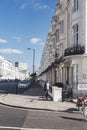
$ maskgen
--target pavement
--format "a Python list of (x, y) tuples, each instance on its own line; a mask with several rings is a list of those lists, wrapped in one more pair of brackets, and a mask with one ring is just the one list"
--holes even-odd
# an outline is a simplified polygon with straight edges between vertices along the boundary
[(53, 99), (48, 98), (50, 99), (46, 100), (44, 92), (42, 87), (38, 85), (34, 85), (36, 86), (31, 87), (22, 94), (18, 95), (20, 94), (4, 94), (0, 93), (0, 102), (1, 104), (13, 107), (21, 108), (30, 109), (41, 110), (48, 111), (46, 110), (51, 111), (65, 111), (78, 112), (77, 110), (76, 103), (74, 102), (69, 102), (65, 101), (61, 102), (55, 102), (51, 100)]

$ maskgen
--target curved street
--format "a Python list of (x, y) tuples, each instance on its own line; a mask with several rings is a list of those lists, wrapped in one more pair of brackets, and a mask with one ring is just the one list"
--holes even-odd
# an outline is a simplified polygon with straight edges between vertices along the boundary
[[(35, 129), (55, 129), (59, 130), (57, 129), (64, 130), (87, 130), (87, 122), (84, 122), (83, 118), (82, 113), (70, 112), (64, 111), (66, 112), (55, 112), (49, 111), (51, 112), (46, 111), (42, 111), (38, 110), (40, 111), (33, 110), (21, 109), (9, 107), (4, 106), (0, 105), (0, 130), (6, 130), (4, 129), (9, 130), (7, 129), (12, 130), (19, 130), (23, 129), (26, 130), (30, 130), (30, 128)], [(26, 129), (24, 128), (28, 128)]]
[[(69, 109), (62, 110), (64, 109), (61, 109), (61, 111), (55, 111), (39, 110), (27, 109), (13, 107), (9, 107), (4, 105), (0, 105), (0, 130), (28, 130), (49, 129), (66, 130), (87, 130), (87, 124), (83, 119), (83, 114), (81, 112), (74, 110), (74, 108), (68, 108), (67, 106), (70, 103), (66, 102), (68, 103), (65, 103), (67, 108)], [(43, 99), (44, 95), (42, 88), (39, 86), (33, 86), (23, 93), (22, 91), (21, 95), (19, 94), (15, 95), (15, 97), (19, 97), (26, 95), (28, 98), (29, 99), (29, 96), (36, 98), (36, 97), (40, 97), (40, 99), (36, 101), (39, 102), (39, 101), (41, 102), (48, 103), (50, 108), (53, 106), (51, 106), (51, 102), (50, 100), (46, 101)], [(27, 99), (27, 103), (33, 103), (28, 101)], [(60, 104), (59, 107), (57, 104), (57, 107), (61, 108)], [(14, 100), (17, 98), (14, 98), (13, 102)], [(63, 103), (62, 101), (61, 106)], [(13, 96), (9, 97), (12, 98), (12, 97)], [(6, 95), (8, 95), (7, 93)], [(10, 86), (11, 88), (11, 85)], [(17, 103), (17, 100), (16, 101)]]

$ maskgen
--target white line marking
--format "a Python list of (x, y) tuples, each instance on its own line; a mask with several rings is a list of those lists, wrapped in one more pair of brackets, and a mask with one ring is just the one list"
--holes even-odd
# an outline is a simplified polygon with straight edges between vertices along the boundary
[(0, 126), (0, 128), (4, 129), (8, 129), (11, 130), (9, 129), (14, 130), (14, 129), (19, 130), (19, 129), (22, 130), (65, 130), (63, 129), (41, 129), (37, 128), (39, 129), (32, 128), (28, 128), (16, 127), (3, 126)]

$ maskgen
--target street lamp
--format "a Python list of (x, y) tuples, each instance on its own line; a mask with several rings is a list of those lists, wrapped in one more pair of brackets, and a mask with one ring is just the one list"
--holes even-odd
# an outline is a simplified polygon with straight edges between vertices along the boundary
[(35, 49), (29, 48), (28, 49), (28, 50), (32, 50), (33, 52), (33, 75), (35, 71)]

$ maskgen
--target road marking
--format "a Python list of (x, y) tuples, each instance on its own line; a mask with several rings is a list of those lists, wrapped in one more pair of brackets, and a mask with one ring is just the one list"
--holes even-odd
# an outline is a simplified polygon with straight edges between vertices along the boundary
[(39, 129), (33, 128), (28, 128), (16, 127), (3, 126), (0, 126), (0, 128), (4, 129), (8, 129), (11, 130), (9, 129), (14, 130), (15, 129), (16, 130), (20, 130), (18, 129), (23, 130), (65, 130), (63, 129), (41, 129), (37, 128)]

